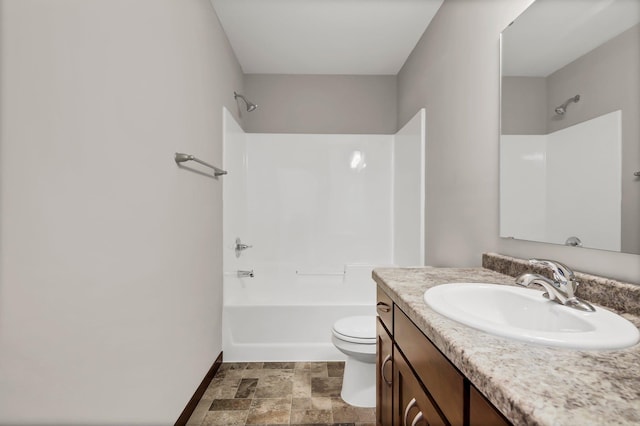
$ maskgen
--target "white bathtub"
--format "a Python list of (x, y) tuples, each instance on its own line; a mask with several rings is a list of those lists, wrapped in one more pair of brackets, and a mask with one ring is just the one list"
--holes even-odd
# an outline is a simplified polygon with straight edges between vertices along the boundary
[(343, 317), (355, 315), (375, 315), (375, 284), (370, 275), (371, 267), (344, 276), (310, 277), (296, 276), (267, 278), (257, 270), (255, 278), (225, 277), (225, 302), (223, 310), (223, 349), (225, 361), (236, 362), (261, 361), (314, 361), (345, 360), (345, 356), (335, 348), (331, 341), (331, 329), (334, 322)]

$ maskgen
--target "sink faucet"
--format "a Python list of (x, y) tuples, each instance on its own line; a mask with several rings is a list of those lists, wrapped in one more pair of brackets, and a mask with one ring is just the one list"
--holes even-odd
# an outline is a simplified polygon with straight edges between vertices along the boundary
[(539, 265), (549, 267), (552, 271), (553, 280), (538, 274), (526, 273), (521, 275), (516, 278), (516, 283), (523, 286), (527, 287), (532, 284), (537, 284), (543, 287), (547, 291), (543, 295), (551, 300), (566, 306), (589, 312), (595, 312), (595, 308), (587, 302), (582, 300), (575, 296), (576, 287), (580, 284), (576, 280), (572, 270), (562, 263), (549, 260), (530, 259), (529, 263), (533, 265)]

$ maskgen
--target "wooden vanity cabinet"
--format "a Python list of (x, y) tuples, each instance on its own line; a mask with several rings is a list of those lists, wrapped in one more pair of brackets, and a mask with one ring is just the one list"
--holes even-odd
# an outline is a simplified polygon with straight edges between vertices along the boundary
[(393, 302), (378, 286), (377, 293), (377, 309), (378, 317), (376, 322), (377, 334), (376, 371), (376, 383), (377, 387), (376, 402), (376, 422), (378, 426), (385, 426), (392, 425), (393, 407), (393, 342), (391, 332), (393, 324)]
[(456, 426), (507, 426), (511, 423), (479, 392), (435, 346), (392, 300), (378, 286), (377, 354), (377, 426), (451, 425)]
[(426, 388), (451, 425), (462, 426), (464, 418), (464, 377), (412, 322), (396, 305), (394, 309), (394, 340), (399, 350), (403, 353)]
[(508, 426), (512, 424), (499, 412), (492, 405), (473, 385), (470, 385), (469, 416), (470, 414), (469, 423), (470, 426)]
[(447, 424), (435, 406), (427, 392), (425, 392), (419, 380), (412, 371), (403, 355), (398, 351), (394, 351), (394, 374), (393, 378), (394, 398), (393, 410), (394, 412), (392, 424), (407, 426), (445, 426)]
[(392, 333), (393, 327), (393, 308), (394, 304), (390, 297), (382, 290), (377, 286), (377, 303), (376, 307), (378, 318), (389, 332)]
[(376, 421), (378, 426), (392, 425), (393, 407), (393, 367), (394, 363), (393, 356), (393, 340), (380, 319), (378, 319), (376, 324), (377, 328), (377, 345), (376, 364), (377, 368), (376, 381), (377, 386), (376, 407)]

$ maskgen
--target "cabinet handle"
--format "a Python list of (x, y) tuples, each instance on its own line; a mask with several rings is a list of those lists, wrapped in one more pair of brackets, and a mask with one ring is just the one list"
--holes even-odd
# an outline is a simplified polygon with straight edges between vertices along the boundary
[(382, 363), (381, 368), (381, 376), (384, 381), (387, 385), (392, 385), (392, 381), (386, 379), (385, 373), (384, 371), (386, 363), (391, 360), (392, 355), (390, 354), (388, 355), (387, 355)]
[[(411, 424), (411, 426), (416, 426), (418, 423), (419, 422), (424, 419), (424, 416), (421, 410), (414, 418)], [(428, 422), (427, 425), (428, 426), (429, 426)]]
[(412, 398), (410, 402), (408, 404), (405, 409), (403, 420), (403, 426), (406, 426), (407, 424), (407, 420), (409, 413), (409, 412), (417, 403), (416, 399), (414, 398)]
[(378, 301), (377, 306), (378, 311), (385, 313), (387, 313), (391, 311), (391, 309), (389, 305), (383, 302), (379, 302)]

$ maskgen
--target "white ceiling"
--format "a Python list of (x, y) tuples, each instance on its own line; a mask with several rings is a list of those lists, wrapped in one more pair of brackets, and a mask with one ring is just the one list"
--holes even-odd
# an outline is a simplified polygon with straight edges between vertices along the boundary
[(537, 0), (503, 32), (503, 65), (503, 76), (530, 76), (545, 77), (580, 57), (636, 24), (640, 21), (640, 0), (590, 0), (586, 1), (564, 0)]
[(393, 75), (397, 74), (444, 0), (211, 0), (244, 73), (300, 74)]

